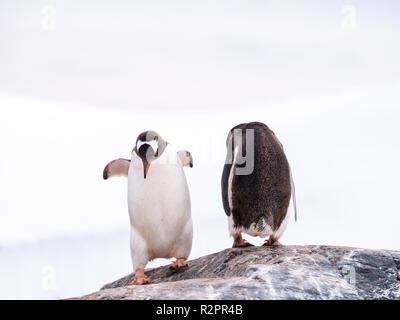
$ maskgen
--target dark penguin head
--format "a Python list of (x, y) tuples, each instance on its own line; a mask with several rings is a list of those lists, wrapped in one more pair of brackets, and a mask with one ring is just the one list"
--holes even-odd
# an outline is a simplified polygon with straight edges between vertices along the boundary
[(138, 135), (135, 147), (133, 150), (141, 159), (143, 164), (144, 178), (146, 178), (148, 174), (151, 162), (161, 156), (167, 144), (167, 142), (161, 138), (161, 137), (157, 132), (153, 131), (146, 131)]

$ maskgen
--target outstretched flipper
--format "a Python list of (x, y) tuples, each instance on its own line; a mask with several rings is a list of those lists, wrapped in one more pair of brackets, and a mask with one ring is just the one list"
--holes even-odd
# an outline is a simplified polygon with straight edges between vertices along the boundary
[(179, 157), (181, 162), (183, 166), (188, 166), (192, 168), (193, 166), (193, 158), (189, 151), (183, 150), (181, 150), (177, 152), (178, 156)]
[(103, 177), (105, 180), (111, 177), (120, 176), (128, 176), (128, 173), (130, 164), (130, 160), (124, 159), (117, 159), (112, 161), (107, 164), (103, 171)]

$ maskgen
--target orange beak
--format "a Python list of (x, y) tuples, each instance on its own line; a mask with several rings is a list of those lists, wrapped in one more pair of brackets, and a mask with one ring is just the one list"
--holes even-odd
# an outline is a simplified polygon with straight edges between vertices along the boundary
[(151, 162), (151, 160), (147, 165), (145, 173), (145, 176), (147, 176), (150, 166)]

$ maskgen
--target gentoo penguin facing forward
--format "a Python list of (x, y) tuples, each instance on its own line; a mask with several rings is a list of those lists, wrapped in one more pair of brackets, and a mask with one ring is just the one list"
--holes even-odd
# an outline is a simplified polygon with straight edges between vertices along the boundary
[(292, 196), (296, 216), (295, 193), (294, 186), (288, 161), (285, 155), (282, 145), (273, 132), (265, 124), (257, 122), (239, 124), (231, 129), (227, 138), (227, 156), (223, 171), (221, 184), (223, 205), (227, 215), (230, 234), (234, 239), (233, 247), (253, 246), (241, 237), (243, 232), (252, 236), (269, 237), (263, 245), (281, 245), (279, 240), (286, 228), (289, 216), (288, 207)]
[(178, 268), (187, 266), (186, 261), (190, 253), (192, 244), (192, 225), (190, 199), (186, 178), (182, 166), (193, 166), (192, 158), (189, 152), (183, 150), (176, 152), (171, 144), (162, 139), (160, 135), (153, 131), (146, 131), (139, 135), (131, 155), (131, 160), (119, 159), (109, 162), (105, 168), (103, 174), (104, 179), (114, 176), (128, 176), (128, 203), (131, 227), (131, 238), (130, 242), (132, 262), (135, 273), (134, 279), (130, 284), (148, 284), (151, 280), (144, 275), (144, 268), (148, 262), (156, 258), (177, 258), (170, 268)]

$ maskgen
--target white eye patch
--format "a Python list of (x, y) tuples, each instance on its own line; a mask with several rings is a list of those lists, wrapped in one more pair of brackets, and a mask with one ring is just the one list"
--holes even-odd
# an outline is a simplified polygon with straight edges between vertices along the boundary
[(138, 151), (139, 149), (142, 145), (147, 144), (151, 146), (154, 152), (154, 154), (157, 152), (158, 148), (158, 142), (154, 140), (150, 141), (143, 141), (140, 140), (137, 142), (137, 146), (136, 147)]

